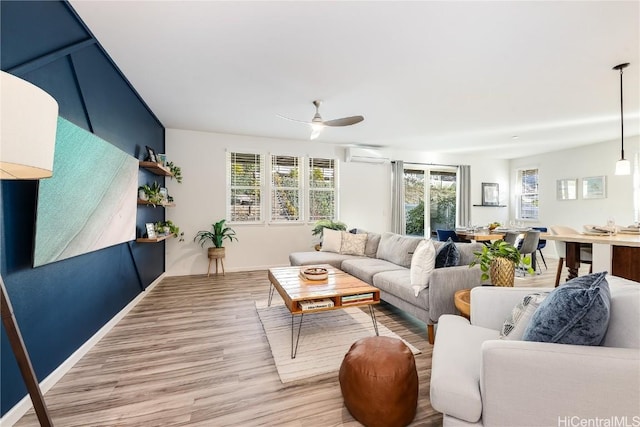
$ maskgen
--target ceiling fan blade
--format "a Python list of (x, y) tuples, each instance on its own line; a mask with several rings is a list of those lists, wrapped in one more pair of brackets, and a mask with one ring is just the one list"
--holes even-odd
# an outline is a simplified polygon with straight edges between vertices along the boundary
[(277, 114), (277, 117), (279, 117), (283, 119), (299, 123), (301, 123), (305, 124), (310, 125), (311, 123), (307, 121), (303, 121), (295, 119), (289, 118), (288, 117)]
[(343, 118), (326, 121), (322, 122), (326, 126), (331, 126), (335, 127), (342, 126), (347, 126), (351, 125), (356, 124), (364, 120), (364, 116), (353, 116), (349, 117), (345, 117)]

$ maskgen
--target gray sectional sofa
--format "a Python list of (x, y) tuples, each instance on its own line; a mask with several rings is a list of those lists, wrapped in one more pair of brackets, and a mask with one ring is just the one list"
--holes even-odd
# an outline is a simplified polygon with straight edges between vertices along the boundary
[[(434, 326), (442, 314), (455, 314), (454, 294), (457, 290), (471, 288), (481, 285), (481, 272), (478, 266), (468, 267), (474, 257), (473, 252), (482, 249), (481, 243), (455, 243), (461, 255), (458, 265), (444, 268), (436, 268), (431, 274), (427, 287), (416, 295), (410, 279), (411, 256), (422, 238), (400, 235), (388, 232), (381, 234), (367, 232), (367, 242), (363, 256), (351, 255), (320, 251), (291, 253), (289, 257), (291, 266), (329, 264), (358, 278), (380, 289), (381, 299), (407, 312), (427, 324), (429, 342), (434, 344)], [(445, 243), (435, 241), (434, 245), (437, 252)]]

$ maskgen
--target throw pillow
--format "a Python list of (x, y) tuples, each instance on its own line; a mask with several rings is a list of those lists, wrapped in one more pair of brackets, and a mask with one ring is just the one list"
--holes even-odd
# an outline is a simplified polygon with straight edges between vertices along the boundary
[(605, 278), (607, 272), (603, 272), (575, 278), (558, 287), (550, 293), (533, 315), (530, 323), (524, 332), (523, 341), (533, 341), (580, 345), (600, 345), (607, 331), (610, 315), (610, 293), (608, 284)]
[(323, 235), (321, 251), (339, 253), (341, 248), (342, 236), (342, 231), (325, 228), (323, 230)]
[(365, 248), (367, 240), (367, 234), (354, 234), (347, 232), (343, 231), (342, 234), (341, 247), (339, 252), (342, 254), (364, 256), (365, 254)]
[(512, 311), (510, 317), (506, 319), (503, 325), (500, 336), (501, 339), (514, 340), (521, 340), (525, 330), (529, 324), (534, 313), (550, 292), (541, 292), (539, 293), (533, 293), (525, 296), (522, 301), (515, 306)]
[(457, 247), (450, 237), (436, 254), (435, 264), (435, 268), (439, 268), (457, 266), (459, 263), (460, 257), (460, 253)]
[(418, 245), (412, 257), (410, 271), (410, 281), (416, 297), (417, 297), (420, 291), (428, 287), (430, 275), (435, 267), (435, 258), (436, 252), (432, 240), (422, 240)]

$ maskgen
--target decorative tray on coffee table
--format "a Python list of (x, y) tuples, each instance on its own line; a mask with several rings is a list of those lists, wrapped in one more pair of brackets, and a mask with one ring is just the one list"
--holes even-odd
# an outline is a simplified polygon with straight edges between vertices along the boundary
[(328, 271), (326, 268), (318, 267), (305, 267), (300, 269), (300, 274), (302, 278), (308, 280), (317, 281), (326, 280), (328, 277)]

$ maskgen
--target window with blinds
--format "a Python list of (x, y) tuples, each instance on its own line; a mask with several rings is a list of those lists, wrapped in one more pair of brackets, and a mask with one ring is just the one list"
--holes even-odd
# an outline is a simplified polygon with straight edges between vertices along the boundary
[(228, 217), (230, 221), (237, 222), (254, 222), (262, 220), (262, 192), (264, 164), (262, 155), (245, 153), (227, 152), (228, 178), (230, 192), (230, 198), (228, 207), (229, 211)]
[(271, 155), (271, 221), (297, 221), (301, 220), (301, 207), (302, 181), (303, 176), (300, 172), (301, 162), (299, 157)]
[(538, 169), (523, 169), (518, 172), (519, 191), (518, 206), (518, 219), (527, 220), (537, 220), (539, 215), (538, 174)]
[(309, 221), (316, 221), (322, 219), (334, 219), (337, 211), (336, 202), (337, 182), (336, 163), (334, 159), (308, 158), (308, 177), (309, 199)]

